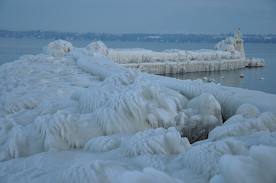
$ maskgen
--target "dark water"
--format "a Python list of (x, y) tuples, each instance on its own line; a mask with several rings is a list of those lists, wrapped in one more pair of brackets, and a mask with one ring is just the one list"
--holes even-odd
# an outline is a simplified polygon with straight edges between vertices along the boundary
[[(230, 71), (208, 72), (187, 73), (185, 74), (170, 75), (170, 77), (175, 77), (181, 79), (201, 79), (206, 77), (222, 84), (223, 85), (239, 87), (250, 89), (263, 91), (276, 94), (276, 44), (250, 43), (246, 43), (245, 48), (247, 57), (254, 57), (265, 58), (266, 66), (262, 68), (247, 68), (238, 70)], [(41, 53), (42, 47), (48, 44), (52, 40), (25, 39), (0, 38), (0, 64), (1, 64), (15, 60), (19, 57), (24, 54), (34, 54)], [(158, 51), (168, 49), (184, 49), (188, 50), (203, 49), (212, 49), (215, 45), (212, 43), (154, 43), (132, 42), (125, 42), (115, 41), (113, 42), (105, 42), (108, 47), (115, 48), (143, 48), (150, 49)], [(73, 41), (73, 45), (80, 47), (87, 45), (90, 41)], [(241, 73), (246, 77), (240, 78)]]
[[(215, 80), (215, 82), (221, 83), (223, 85), (239, 87), (248, 89), (257, 90), (263, 91), (271, 93), (276, 94), (276, 44), (251, 43), (245, 44), (246, 56), (249, 57), (255, 57), (264, 58), (266, 63), (265, 67), (251, 68), (246, 68), (237, 70), (227, 71), (206, 72), (188, 73), (184, 74), (170, 75), (172, 77), (183, 79), (195, 79), (207, 77), (208, 79)], [(244, 78), (241, 78), (240, 75), (244, 75)]]

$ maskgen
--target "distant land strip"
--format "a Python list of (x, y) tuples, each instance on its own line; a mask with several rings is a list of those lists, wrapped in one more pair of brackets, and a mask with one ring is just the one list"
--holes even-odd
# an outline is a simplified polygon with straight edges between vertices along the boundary
[[(225, 38), (233, 35), (232, 33), (222, 34), (165, 34), (151, 33), (153, 34), (145, 33), (124, 33), (120, 34), (106, 33), (78, 33), (68, 32), (46, 31), (41, 31), (37, 30), (31, 31), (20, 31), (0, 30), (0, 38), (26, 38), (47, 39), (54, 40), (58, 39), (62, 39), (70, 41), (75, 40), (89, 40), (94, 41), (98, 40), (105, 41), (119, 41), (142, 42), (163, 42), (182, 43), (186, 42), (195, 43), (215, 43)], [(256, 43), (276, 43), (276, 34), (244, 34), (243, 38), (245, 42)]]

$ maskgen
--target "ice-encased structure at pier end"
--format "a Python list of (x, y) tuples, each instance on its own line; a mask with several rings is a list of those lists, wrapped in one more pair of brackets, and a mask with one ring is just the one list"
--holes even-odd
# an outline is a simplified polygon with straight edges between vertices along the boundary
[(74, 48), (70, 42), (59, 40), (49, 44), (44, 53), (36, 55), (26, 55), (13, 62), (4, 64), (0, 68), (0, 183), (38, 183), (54, 182), (58, 183), (123, 182), (176, 182), (217, 183), (240, 182), (275, 182), (276, 147), (276, 96), (261, 92), (221, 86), (211, 83), (205, 83), (201, 81), (181, 80), (148, 74), (126, 68), (113, 62), (104, 56), (107, 52), (99, 47), (95, 48), (94, 43), (84, 48)]

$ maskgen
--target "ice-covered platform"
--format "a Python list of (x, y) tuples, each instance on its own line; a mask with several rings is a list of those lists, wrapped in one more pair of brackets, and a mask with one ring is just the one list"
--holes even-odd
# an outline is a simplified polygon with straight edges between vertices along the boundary
[(166, 50), (159, 52), (150, 50), (142, 49), (112, 49), (108, 48), (101, 42), (96, 42), (90, 47), (95, 47), (102, 50), (105, 55), (112, 60), (126, 67), (143, 71), (154, 74), (167, 74), (174, 73), (172, 74), (191, 72), (208, 71), (231, 70), (244, 68), (245, 67), (260, 67), (264, 66), (264, 60), (257, 58), (246, 58), (244, 50), (243, 41), (241, 38), (239, 31), (234, 37), (230, 37), (216, 44), (214, 50), (203, 49), (201, 50)]
[(201, 81), (180, 80), (144, 73), (126, 68), (112, 61), (103, 55), (103, 51), (89, 45), (84, 48), (75, 48), (68, 42), (60, 40), (50, 43), (43, 54), (23, 56), (16, 61), (0, 65), (0, 183), (47, 183), (51, 182), (60, 183), (157, 183), (242, 183), (246, 182), (255, 183), (263, 182), (270, 183), (276, 183), (275, 169), (276, 161), (276, 95), (261, 92), (222, 86), (212, 83), (205, 83)]

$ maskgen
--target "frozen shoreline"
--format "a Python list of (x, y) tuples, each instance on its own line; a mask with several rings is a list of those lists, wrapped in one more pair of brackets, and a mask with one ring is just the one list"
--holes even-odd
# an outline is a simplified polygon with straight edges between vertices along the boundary
[[(205, 83), (201, 81), (181, 80), (143, 73), (125, 68), (103, 56), (104, 50), (98, 49), (93, 43), (85, 48), (74, 48), (70, 43), (63, 41), (56, 41), (48, 45), (44, 54), (24, 56), (17, 61), (0, 66), (0, 138), (0, 183), (27, 182), (85, 182), (184, 182), (217, 183), (240, 182), (275, 182), (276, 178), (274, 173), (276, 146), (276, 95), (268, 94), (263, 92), (220, 86), (213, 83)], [(209, 133), (208, 139), (190, 145), (188, 140), (197, 139)]]

